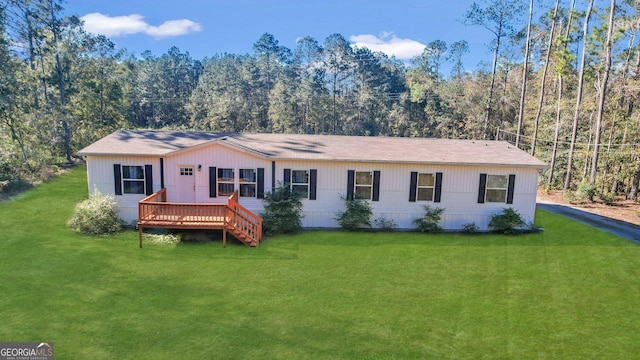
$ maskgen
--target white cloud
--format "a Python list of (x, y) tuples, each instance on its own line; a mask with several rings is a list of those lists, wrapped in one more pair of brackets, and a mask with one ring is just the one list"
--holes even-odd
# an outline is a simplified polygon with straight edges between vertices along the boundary
[(90, 13), (80, 18), (84, 21), (84, 27), (88, 32), (115, 37), (143, 32), (149, 25), (143, 21), (143, 16), (138, 14), (134, 14), (126, 16), (118, 16), (112, 17), (98, 13)]
[(146, 33), (155, 37), (168, 37), (184, 35), (193, 32), (197, 32), (202, 30), (201, 25), (197, 23), (187, 19), (182, 19), (178, 20), (173, 20), (167, 21), (157, 27), (151, 26), (147, 29)]
[(100, 34), (110, 37), (119, 37), (132, 34), (143, 33), (158, 38), (169, 37), (183, 35), (203, 30), (201, 25), (193, 21), (187, 19), (169, 20), (158, 26), (153, 26), (144, 21), (144, 16), (138, 14), (134, 14), (123, 16), (111, 16), (98, 13), (90, 13), (80, 18), (84, 21), (84, 28), (91, 33)]
[(353, 35), (349, 38), (353, 45), (360, 47), (365, 47), (373, 51), (380, 51), (390, 56), (394, 56), (398, 59), (403, 60), (408, 60), (422, 53), (425, 47), (425, 45), (415, 40), (398, 38), (394, 33), (384, 32), (379, 36), (369, 34)]

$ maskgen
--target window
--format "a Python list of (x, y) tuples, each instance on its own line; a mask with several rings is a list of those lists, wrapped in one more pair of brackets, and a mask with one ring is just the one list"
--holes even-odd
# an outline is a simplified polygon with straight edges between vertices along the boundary
[(486, 190), (485, 196), (486, 202), (498, 202), (505, 203), (507, 199), (507, 192), (509, 181), (508, 176), (504, 175), (487, 175)]
[(372, 190), (373, 184), (373, 176), (371, 172), (361, 172), (355, 171), (355, 198), (360, 199), (371, 199)]
[(433, 201), (434, 197), (435, 183), (435, 178), (434, 174), (424, 173), (419, 173), (417, 179), (417, 201)]
[[(380, 171), (377, 170), (372, 172), (370, 171), (363, 172), (352, 170), (347, 170), (347, 192), (346, 197), (349, 199), (364, 199), (374, 201), (379, 201), (380, 197)], [(311, 180), (312, 184), (310, 184), (311, 194), (315, 194), (315, 174), (311, 172)]]
[(235, 190), (234, 183), (235, 176), (234, 169), (230, 168), (218, 168), (218, 176), (217, 180), (218, 184), (218, 195), (223, 196), (229, 196), (233, 194)]
[(300, 193), (303, 198), (308, 198), (309, 190), (309, 171), (305, 170), (292, 170), (291, 175), (291, 191)]
[(257, 182), (256, 171), (255, 169), (239, 169), (240, 197), (256, 197), (256, 186)]
[[(301, 194), (303, 198), (310, 200), (316, 200), (317, 196), (317, 169), (303, 170), (294, 170), (286, 168), (285, 167), (283, 175), (283, 182), (289, 186), (292, 192), (296, 192)], [(355, 171), (349, 170), (348, 174), (347, 195), (353, 197), (354, 183), (353, 179)]]
[(145, 194), (145, 181), (144, 170), (143, 166), (130, 166), (122, 165), (122, 177), (123, 193), (128, 194)]
[(153, 176), (152, 165), (148, 164), (143, 166), (138, 165), (136, 166), (129, 165), (113, 164), (114, 186), (114, 195), (133, 194), (140, 194), (151, 195), (154, 189), (153, 182)]
[(180, 176), (193, 176), (193, 168), (191, 167), (182, 167), (178, 170), (180, 171)]
[[(422, 201), (432, 201), (435, 203), (441, 202), (442, 194), (442, 182), (443, 174), (442, 172), (428, 173), (419, 173), (415, 171), (410, 173), (409, 202)], [(374, 189), (375, 187), (375, 172), (374, 174)], [(482, 195), (484, 200), (484, 189)]]

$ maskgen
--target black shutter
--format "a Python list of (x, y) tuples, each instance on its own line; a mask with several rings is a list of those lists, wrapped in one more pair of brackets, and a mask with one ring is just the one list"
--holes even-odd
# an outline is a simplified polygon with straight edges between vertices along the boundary
[(121, 165), (119, 164), (115, 164), (113, 165), (114, 171), (114, 181), (115, 189), (114, 191), (115, 195), (122, 195), (122, 182), (121, 169)]
[(217, 197), (217, 171), (216, 167), (209, 167), (209, 195), (212, 199), (213, 198)]
[(144, 166), (145, 172), (145, 183), (146, 195), (150, 195), (154, 193), (153, 188), (153, 182), (152, 165), (146, 165)]
[(486, 184), (487, 174), (480, 174), (479, 188), (478, 193), (478, 203), (483, 203), (485, 202), (485, 198)]
[(164, 184), (164, 159), (162, 158), (160, 158), (160, 185), (161, 189), (165, 187)]
[(309, 200), (316, 200), (317, 179), (317, 169), (312, 169), (310, 170), (309, 183)]
[(257, 171), (257, 198), (260, 199), (264, 198), (264, 168), (258, 168)]
[(435, 185), (434, 198), (434, 202), (437, 203), (441, 202), (442, 179), (442, 172), (436, 172), (435, 177)]
[(276, 183), (276, 162), (274, 161), (272, 161), (271, 168), (271, 175), (272, 189), (272, 193), (275, 189)]
[(411, 172), (410, 179), (409, 200), (409, 202), (414, 202), (416, 201), (417, 191), (417, 181), (418, 173), (416, 172)]
[(353, 199), (354, 197), (354, 190), (355, 174), (355, 170), (348, 170), (347, 189), (347, 194), (346, 192), (347, 199)]
[(374, 171), (373, 174), (373, 190), (372, 201), (379, 201), (380, 189), (380, 171)]
[(284, 169), (284, 176), (283, 180), (284, 184), (289, 185), (291, 184), (291, 169)]
[(516, 174), (510, 174), (509, 177), (508, 181), (507, 200), (506, 199), (507, 204), (513, 204), (514, 191), (515, 179)]

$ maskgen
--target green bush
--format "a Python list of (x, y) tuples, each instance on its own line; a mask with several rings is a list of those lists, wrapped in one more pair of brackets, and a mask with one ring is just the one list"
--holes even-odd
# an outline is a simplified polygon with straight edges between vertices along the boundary
[(590, 201), (588, 202), (593, 202), (594, 198), (598, 193), (597, 186), (593, 185), (586, 181), (582, 181), (578, 186), (577, 191), (578, 196), (583, 199)]
[(27, 181), (23, 179), (19, 178), (13, 178), (8, 180), (0, 181), (0, 198), (7, 198), (14, 195), (29, 189), (33, 187), (33, 185)]
[(513, 208), (509, 207), (503, 209), (502, 213), (492, 215), (491, 219), (488, 225), (489, 228), (498, 233), (509, 234), (514, 234), (519, 230), (526, 225), (520, 214)]
[(109, 234), (114, 233), (120, 230), (122, 226), (121, 221), (118, 216), (118, 212), (117, 203), (113, 195), (104, 195), (96, 190), (90, 197), (77, 205), (73, 216), (67, 225), (71, 228), (81, 233), (91, 235)]
[(372, 215), (372, 209), (367, 200), (362, 199), (350, 198), (341, 196), (345, 203), (345, 211), (336, 213), (335, 219), (340, 225), (344, 229), (352, 231), (364, 228), (370, 228), (371, 224), (370, 219)]
[(428, 205), (423, 205), (423, 207), (425, 214), (423, 217), (413, 220), (413, 224), (416, 225), (417, 231), (430, 233), (441, 232), (443, 230), (439, 223), (441, 219), (441, 216), (445, 209), (437, 207), (433, 208)]
[(466, 223), (461, 226), (461, 232), (465, 234), (473, 234), (478, 233), (480, 229), (479, 226), (472, 222), (473, 223)]
[(600, 193), (598, 194), (598, 198), (605, 204), (610, 206), (615, 204), (616, 198), (615, 194), (610, 192), (606, 193)]
[(396, 229), (397, 225), (394, 220), (390, 219), (387, 219), (381, 216), (373, 220), (374, 226), (375, 228), (382, 231), (386, 231), (388, 232), (393, 231)]
[(565, 201), (566, 201), (569, 203), (574, 204), (576, 201), (576, 196), (573, 191), (569, 190), (565, 190), (563, 193)]
[(266, 193), (263, 200), (264, 210), (260, 215), (263, 220), (263, 229), (266, 234), (278, 234), (295, 232), (301, 229), (302, 225), (302, 218), (304, 217), (303, 206), (301, 199), (302, 194), (291, 190), (289, 184), (285, 184), (279, 186), (271, 192)]

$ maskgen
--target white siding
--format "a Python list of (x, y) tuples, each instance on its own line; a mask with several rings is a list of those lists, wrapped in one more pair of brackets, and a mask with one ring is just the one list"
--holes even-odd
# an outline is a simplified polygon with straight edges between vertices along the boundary
[[(158, 191), (161, 187), (160, 164), (158, 158), (148, 157), (134, 157), (130, 156), (122, 157), (102, 157), (90, 156), (86, 158), (87, 166), (88, 189), (90, 194), (97, 190), (104, 194), (114, 194), (115, 189), (114, 178), (114, 164), (137, 166), (152, 165), (153, 187), (154, 192)], [(118, 203), (121, 218), (127, 223), (131, 223), (136, 221), (138, 217), (138, 202), (147, 195), (142, 194), (125, 194), (116, 196)]]
[[(445, 208), (441, 223), (445, 229), (459, 230), (464, 223), (475, 222), (481, 229), (486, 230), (491, 215), (502, 211), (503, 208), (510, 207), (517, 209), (527, 223), (534, 221), (538, 171), (536, 169), (509, 167), (469, 167), (446, 165), (420, 165), (373, 163), (300, 162), (294, 161), (276, 161), (276, 181), (283, 181), (285, 168), (295, 170), (318, 169), (317, 188), (317, 200), (304, 200), (305, 217), (302, 224), (306, 227), (337, 227), (338, 223), (334, 219), (336, 212), (343, 210), (344, 204), (340, 197), (347, 194), (347, 171), (380, 171), (380, 201), (370, 201), (374, 212), (373, 219), (380, 217), (394, 221), (400, 229), (414, 228), (412, 221), (424, 214), (423, 205)], [(499, 203), (477, 203), (480, 173), (496, 175), (516, 174), (513, 204)], [(412, 171), (423, 173), (443, 172), (441, 203), (423, 201), (409, 202), (410, 175)]]
[[(208, 146), (180, 153), (175, 156), (165, 158), (164, 165), (165, 186), (167, 190), (168, 202), (180, 202), (184, 200), (178, 198), (175, 186), (178, 174), (178, 167), (182, 165), (194, 165), (196, 203), (226, 203), (229, 198), (225, 196), (209, 197), (209, 167), (224, 168), (233, 168), (235, 172), (235, 190), (239, 189), (239, 169), (251, 169), (264, 168), (265, 174), (265, 192), (271, 190), (271, 161), (248, 153), (238, 151), (219, 144), (215, 144)], [(261, 199), (244, 197), (239, 197), (239, 203), (252, 211), (259, 213), (263, 208)]]
[[(372, 163), (357, 162), (345, 163), (326, 161), (297, 161), (275, 160), (275, 184), (284, 181), (284, 169), (301, 170), (317, 169), (317, 200), (303, 200), (305, 213), (303, 227), (339, 227), (334, 218), (337, 212), (343, 210), (344, 205), (341, 197), (347, 194), (347, 170), (366, 171), (380, 171), (380, 201), (371, 201), (374, 213), (373, 219), (380, 217), (394, 221), (399, 229), (414, 228), (412, 221), (424, 214), (422, 206), (427, 205), (445, 208), (440, 225), (449, 230), (459, 230), (462, 224), (473, 222), (485, 231), (491, 215), (500, 212), (507, 207), (514, 207), (528, 224), (534, 221), (538, 171), (534, 168), (510, 167), (497, 167)], [(164, 184), (167, 189), (168, 201), (180, 202), (176, 188), (179, 165), (190, 165), (194, 167), (196, 203), (226, 203), (227, 197), (209, 197), (209, 167), (234, 168), (236, 179), (235, 188), (238, 189), (238, 170), (242, 168), (264, 168), (264, 187), (266, 193), (272, 189), (272, 160), (251, 153), (235, 150), (220, 144), (214, 144), (164, 158)], [(160, 158), (144, 157), (101, 157), (89, 156), (87, 160), (89, 191), (97, 189), (104, 193), (114, 193), (113, 164), (132, 165), (153, 165), (153, 175), (154, 191), (160, 190)], [(513, 204), (499, 203), (477, 203), (480, 173), (492, 175), (516, 174)], [(441, 202), (409, 201), (410, 175), (412, 171), (423, 173), (443, 173)], [(117, 195), (122, 219), (131, 222), (137, 220), (137, 203), (145, 195)], [(263, 209), (262, 199), (241, 197), (240, 204), (259, 214)]]

